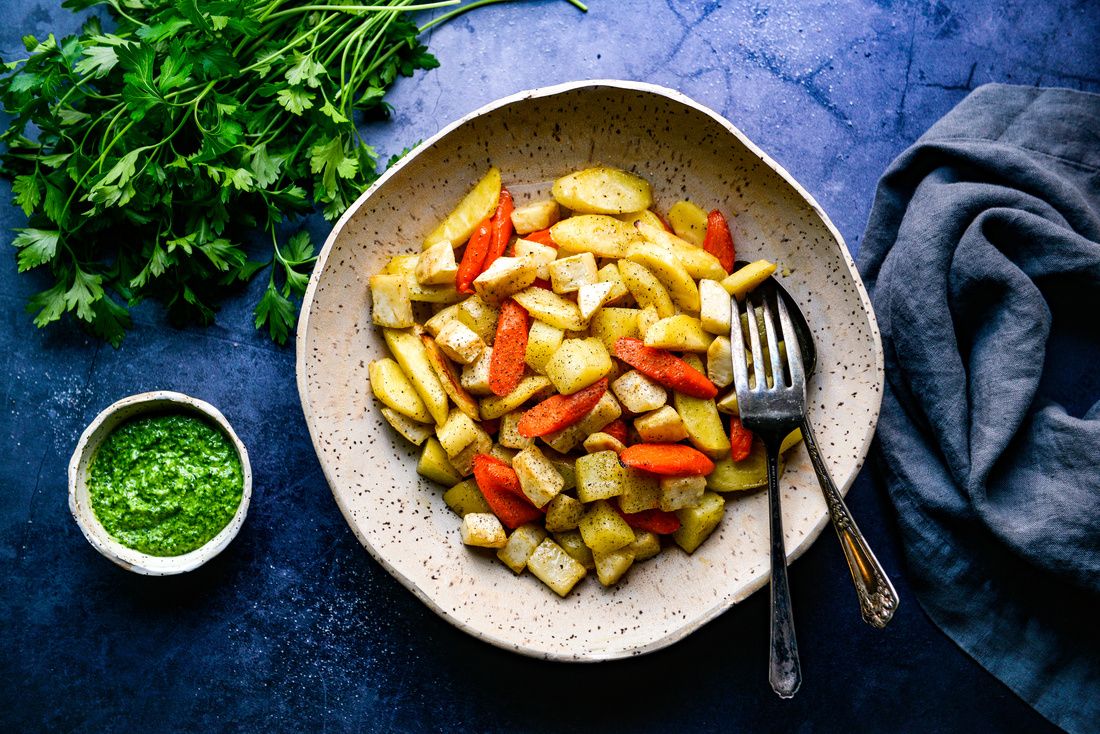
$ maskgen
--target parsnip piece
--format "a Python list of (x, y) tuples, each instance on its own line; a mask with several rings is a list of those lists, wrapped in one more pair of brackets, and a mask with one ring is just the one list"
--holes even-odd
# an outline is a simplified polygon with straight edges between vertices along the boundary
[(745, 296), (775, 272), (776, 265), (766, 260), (757, 260), (741, 268), (722, 280), (721, 285), (730, 295), (739, 300), (743, 300)]
[(514, 457), (512, 465), (519, 479), (523, 492), (536, 507), (543, 508), (562, 491), (565, 482), (554, 466), (537, 446), (529, 446)]
[(464, 367), (461, 377), (461, 386), (472, 394), (480, 396), (489, 396), (493, 394), (489, 386), (489, 373), (492, 351), (492, 347), (486, 347), (476, 361)]
[(649, 559), (659, 554), (661, 550), (661, 545), (659, 537), (655, 533), (635, 529), (635, 541), (625, 548), (633, 552), (635, 562), (641, 562)]
[(462, 518), (461, 533), (463, 543), (470, 546), (490, 548), (505, 548), (508, 539), (500, 520), (494, 515), (490, 513), (469, 513)]
[(558, 532), (576, 529), (580, 519), (584, 513), (584, 507), (581, 502), (566, 494), (557, 494), (546, 507), (545, 528), (551, 532)]
[(634, 562), (635, 556), (629, 546), (605, 553), (593, 551), (593, 557), (598, 578), (601, 584), (606, 587), (611, 586), (618, 582)]
[(452, 486), (462, 480), (462, 476), (451, 463), (446, 453), (437, 439), (433, 437), (425, 441), (417, 467), (417, 472), (426, 478), (446, 486)]
[(739, 415), (738, 403), (736, 394), (736, 390), (731, 390), (727, 394), (719, 398), (716, 402), (716, 407), (720, 412), (732, 415)]
[(669, 210), (668, 215), (669, 223), (673, 231), (677, 236), (694, 245), (700, 246), (704, 243), (708, 216), (706, 211), (689, 201), (684, 200), (676, 202)]
[(443, 499), (448, 508), (461, 517), (471, 513), (491, 513), (491, 509), (478, 488), (475, 480), (469, 479), (460, 482), (443, 493)]
[(448, 323), (435, 338), (435, 341), (447, 357), (463, 365), (469, 364), (475, 361), (485, 347), (484, 341), (471, 329), (456, 319)]
[(415, 323), (407, 280), (401, 275), (378, 274), (371, 277), (369, 282), (372, 299), (372, 322), (377, 325), (392, 328), (407, 328)]
[(449, 413), (447, 395), (429, 359), (426, 349), (419, 336), (408, 331), (385, 328), (382, 333), (391, 353), (423, 401), (429, 413), (437, 424), (443, 424)]
[(453, 365), (433, 338), (427, 334), (421, 334), (420, 337), (426, 351), (428, 359), (436, 374), (446, 394), (461, 411), (475, 420), (480, 419), (478, 403), (462, 385)]
[(576, 462), (576, 488), (577, 498), (584, 503), (607, 499), (621, 494), (623, 490), (624, 470), (615, 451), (603, 451), (579, 457)]
[(551, 539), (546, 538), (535, 550), (527, 561), (527, 569), (560, 596), (564, 597), (586, 574), (585, 568)]
[(639, 334), (637, 326), (639, 311), (635, 309), (615, 307), (605, 307), (598, 310), (590, 320), (590, 329), (592, 336), (598, 338), (610, 352), (618, 338), (631, 337), (637, 338)]
[(499, 443), (503, 446), (510, 448), (521, 450), (526, 448), (532, 445), (534, 440), (523, 436), (519, 434), (517, 426), (519, 420), (522, 416), (522, 412), (516, 412), (508, 413), (501, 417), (498, 438)]
[(628, 467), (624, 469), (623, 491), (619, 498), (619, 506), (622, 511), (628, 513), (634, 513), (657, 508), (659, 504), (661, 492), (659, 481), (657, 477), (635, 469)]
[(434, 285), (455, 284), (457, 272), (457, 264), (452, 244), (448, 241), (444, 240), (429, 247), (420, 253), (415, 270), (415, 276), (418, 282), (425, 285)]
[(708, 279), (701, 279), (698, 286), (700, 297), (700, 321), (704, 329), (713, 334), (729, 336), (731, 328), (731, 314), (732, 306), (730, 296), (719, 281)]
[(532, 375), (522, 379), (520, 383), (513, 392), (505, 396), (491, 396), (482, 400), (481, 407), (481, 420), (489, 420), (500, 417), (519, 408), (522, 404), (550, 385), (550, 381), (546, 377), (539, 375)]
[(589, 338), (587, 339), (566, 339), (546, 364), (545, 368), (547, 376), (559, 392), (566, 395), (574, 393), (590, 385), (609, 373), (613, 366), (607, 349), (599, 339)]
[(640, 307), (653, 307), (661, 319), (676, 314), (670, 295), (665, 287), (654, 274), (645, 267), (633, 261), (624, 259), (619, 261), (618, 265), (620, 273), (626, 286)]
[(418, 422), (388, 407), (382, 407), (381, 412), (386, 421), (402, 436), (415, 445), (421, 445), (434, 434), (434, 425)]
[(544, 288), (530, 287), (513, 295), (513, 299), (523, 307), (535, 319), (564, 330), (579, 330), (584, 328), (584, 321), (576, 304)]
[(707, 377), (719, 388), (725, 387), (733, 383), (731, 342), (727, 336), (717, 336), (713, 341), (707, 351)]
[(558, 251), (553, 247), (521, 238), (517, 240), (514, 246), (515, 256), (525, 258), (532, 262), (536, 268), (536, 278), (549, 279), (549, 265), (557, 259)]
[(640, 221), (636, 226), (637, 231), (642, 235), (644, 239), (663, 248), (682, 265), (694, 279), (706, 278), (719, 281), (728, 275), (715, 256), (663, 229)]
[(561, 345), (564, 338), (564, 330), (541, 321), (533, 320), (529, 329), (528, 340), (525, 355), (525, 362), (534, 371), (541, 374), (545, 373), (546, 364)]
[(705, 353), (714, 337), (703, 330), (699, 320), (687, 314), (677, 314), (659, 320), (646, 331), (643, 340), (646, 346), (681, 352), (701, 352)]
[(634, 532), (618, 512), (606, 500), (599, 500), (590, 508), (580, 520), (578, 528), (585, 543), (595, 553), (607, 553), (628, 545), (635, 540)]
[(625, 445), (617, 438), (601, 431), (589, 435), (583, 442), (583, 446), (586, 452), (590, 454), (605, 451), (612, 451), (618, 454), (625, 450)]
[(554, 539), (566, 553), (579, 562), (585, 569), (590, 571), (595, 569), (595, 564), (592, 556), (592, 552), (584, 542), (584, 541), (578, 529), (564, 532), (554, 533)]
[(629, 291), (623, 281), (616, 262), (610, 262), (599, 269), (598, 273), (599, 281), (611, 283), (613, 286), (607, 298), (607, 304), (615, 304), (629, 295)]
[(575, 212), (593, 214), (615, 214), (643, 211), (652, 205), (652, 195), (649, 183), (643, 178), (616, 168), (597, 166), (572, 173), (556, 180), (552, 188), (552, 195), (563, 206)]
[(456, 409), (451, 411), (446, 421), (436, 429), (436, 436), (449, 457), (453, 459), (457, 455), (465, 448), (478, 438), (478, 427), (468, 415)]
[(523, 572), (527, 565), (527, 561), (541, 542), (547, 538), (547, 532), (537, 525), (532, 523), (517, 527), (508, 538), (506, 545), (497, 552), (497, 557), (514, 572), (518, 574)]
[(700, 308), (700, 298), (698, 288), (693, 278), (675, 257), (669, 257), (667, 251), (648, 242), (632, 244), (627, 251), (628, 260), (643, 266), (657, 277), (666, 288), (673, 301), (682, 309), (696, 314)]
[(550, 199), (528, 204), (514, 209), (511, 215), (512, 224), (517, 234), (522, 235), (548, 228), (560, 219), (560, 207), (556, 200)]
[(640, 240), (641, 236), (635, 227), (610, 216), (585, 214), (576, 216), (560, 221), (551, 227), (551, 236), (559, 247), (559, 251), (568, 254), (583, 252), (589, 252), (599, 257), (612, 258), (620, 258), (624, 256), (629, 245)]
[(688, 433), (680, 416), (673, 407), (666, 405), (657, 410), (638, 417), (634, 421), (634, 427), (643, 441), (657, 443), (670, 442), (676, 442), (688, 437)]
[(581, 286), (598, 282), (598, 271), (594, 257), (589, 251), (557, 259), (548, 265), (548, 269), (554, 293), (565, 294), (578, 291)]
[(492, 167), (464, 197), (455, 208), (424, 240), (424, 248), (429, 247), (441, 241), (449, 241), (455, 248), (465, 243), (479, 223), (494, 212), (498, 204), (501, 187), (501, 177), (499, 169)]
[(526, 258), (508, 257), (499, 257), (488, 268), (474, 279), (473, 286), (478, 295), (490, 304), (498, 305), (510, 296), (530, 286), (536, 278), (536, 267), (533, 261)]
[(432, 422), (432, 418), (419, 394), (396, 362), (388, 357), (370, 362), (368, 371), (372, 392), (382, 403), (391, 409), (417, 422), (424, 423)]
[(577, 292), (577, 301), (582, 319), (589, 321), (594, 314), (607, 302), (612, 291), (616, 284), (608, 282), (595, 283), (582, 285)]
[(625, 408), (631, 412), (637, 414), (656, 410), (665, 405), (667, 400), (667, 392), (663, 387), (637, 370), (630, 370), (611, 383), (611, 388), (615, 395)]
[(712, 492), (705, 492), (697, 506), (680, 510), (676, 513), (681, 522), (681, 528), (673, 533), (673, 540), (687, 553), (693, 553), (714, 530), (720, 522), (724, 514), (725, 508), (725, 500), (719, 495)]
[[(491, 437), (478, 424), (475, 440), (464, 448), (455, 456), (451, 458), (451, 463), (461, 476), (466, 477), (472, 474), (474, 457), (479, 454), (494, 454), (495, 447)], [(507, 462), (505, 457), (497, 456)]]
[(707, 478), (702, 476), (691, 476), (687, 477), (662, 477), (659, 481), (660, 488), (659, 507), (662, 511), (670, 512), (696, 506), (700, 502), (707, 487)]
[(473, 295), (458, 304), (456, 318), (480, 337), (485, 344), (490, 345), (494, 342), (496, 326), (499, 316), (499, 308), (487, 302), (477, 295)]

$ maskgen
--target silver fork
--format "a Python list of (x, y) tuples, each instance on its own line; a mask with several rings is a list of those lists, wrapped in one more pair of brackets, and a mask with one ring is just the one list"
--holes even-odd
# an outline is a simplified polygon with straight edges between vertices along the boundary
[[(799, 345), (790, 316), (782, 299), (770, 299), (758, 292), (745, 298), (743, 305), (733, 300), (731, 318), (731, 343), (734, 378), (740, 416), (743, 425), (761, 438), (767, 451), (771, 575), (770, 588), (771, 631), (770, 635), (769, 680), (774, 691), (782, 698), (792, 698), (801, 684), (801, 674), (789, 590), (780, 501), (778, 464), (780, 443), (785, 436), (801, 425), (805, 411), (805, 376)], [(742, 307), (748, 319), (753, 375), (751, 381), (741, 322)], [(772, 381), (770, 386), (758, 324), (758, 310), (765, 330)], [(778, 347), (779, 340), (785, 341), (786, 365)], [(776, 328), (774, 312), (777, 308), (780, 330)]]

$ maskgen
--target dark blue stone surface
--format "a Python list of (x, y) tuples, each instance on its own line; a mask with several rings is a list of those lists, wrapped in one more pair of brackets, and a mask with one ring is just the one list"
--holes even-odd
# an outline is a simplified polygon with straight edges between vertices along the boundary
[[(252, 332), (250, 312), (256, 287), (227, 302), (212, 329), (172, 329), (155, 308), (139, 309), (134, 330), (119, 351), (96, 343), (69, 325), (38, 332), (21, 307), (42, 280), (17, 274), (11, 254), (0, 260), (0, 358), (3, 368), (0, 434), (6, 441), (0, 464), (0, 731), (687, 731), (1044, 731), (1051, 727), (955, 647), (921, 612), (907, 584), (891, 508), (865, 471), (851, 491), (850, 504), (903, 596), (903, 606), (888, 630), (878, 633), (861, 622), (836, 541), (827, 533), (791, 570), (805, 683), (794, 701), (778, 701), (766, 683), (766, 596), (758, 594), (674, 647), (641, 659), (591, 666), (550, 665), (498, 651), (448, 626), (388, 576), (361, 548), (335, 507), (311, 448), (296, 396), (293, 353)], [(855, 251), (879, 175), (891, 160), (973, 87), (991, 81), (1100, 90), (1100, 6), (1094, 2), (851, 1), (762, 3), (592, 2), (586, 17), (563, 2), (518, 3), (482, 9), (435, 31), (429, 40), (443, 67), (399, 82), (392, 96), (395, 119), (367, 130), (379, 151), (394, 153), (484, 103), (517, 90), (578, 78), (635, 78), (674, 87), (724, 114), (791, 172), (827, 210)], [(98, 411), (121, 396), (154, 388), (177, 389), (219, 405), (250, 448), (256, 480), (251, 513), (237, 541), (206, 567), (182, 577), (151, 580), (116, 569), (86, 544), (67, 510), (65, 465), (81, 431)], [(11, 58), (22, 34), (71, 31), (77, 23), (55, 0), (6, 0), (0, 54)], [(2, 229), (23, 223), (3, 184)]]

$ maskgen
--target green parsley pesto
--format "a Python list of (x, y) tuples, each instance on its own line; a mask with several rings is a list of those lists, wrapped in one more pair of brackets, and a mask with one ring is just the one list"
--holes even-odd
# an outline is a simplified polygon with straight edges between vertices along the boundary
[(131, 420), (116, 428), (100, 446), (91, 464), (87, 480), (93, 511), (107, 532), (125, 546), (155, 556), (177, 556), (201, 547), (227, 525), (236, 513), (243, 495), (243, 471), (235, 447), (224, 433), (200, 418), (181, 414), (171, 414)]

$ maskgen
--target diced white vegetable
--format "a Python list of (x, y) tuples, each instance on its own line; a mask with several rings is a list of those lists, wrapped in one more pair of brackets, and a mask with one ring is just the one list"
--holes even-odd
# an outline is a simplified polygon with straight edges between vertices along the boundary
[(457, 265), (452, 244), (448, 241), (444, 240), (428, 248), (420, 253), (415, 270), (415, 277), (420, 284), (433, 285), (454, 284), (457, 273)]
[(660, 482), (660, 496), (659, 509), (668, 512), (694, 507), (699, 504), (706, 489), (706, 478), (702, 476), (692, 476), (688, 477), (661, 477)]
[(549, 279), (549, 264), (555, 261), (557, 257), (557, 250), (553, 247), (521, 238), (517, 240), (514, 246), (515, 257), (525, 257), (535, 264), (537, 277), (543, 279)]
[(634, 562), (635, 557), (629, 546), (604, 553), (592, 551), (598, 578), (601, 584), (605, 586), (611, 586), (618, 582)]
[(560, 208), (558, 202), (552, 199), (531, 203), (514, 209), (511, 215), (512, 223), (516, 233), (522, 235), (548, 228), (560, 219)]
[(512, 465), (519, 479), (522, 490), (535, 506), (541, 508), (545, 506), (562, 491), (564, 480), (554, 466), (537, 446), (529, 446), (514, 457)]
[(487, 302), (477, 295), (473, 295), (458, 304), (457, 319), (481, 337), (485, 344), (490, 345), (494, 342), (496, 326), (499, 316), (499, 308)]
[(625, 450), (625, 445), (617, 438), (601, 431), (589, 435), (584, 441), (583, 446), (586, 452), (590, 454), (605, 451), (613, 451), (618, 454)]
[(492, 347), (486, 347), (474, 362), (464, 367), (461, 377), (461, 386), (474, 395), (484, 396), (493, 395), (489, 385), (489, 371), (492, 352)]
[(452, 459), (477, 438), (479, 428), (469, 416), (458, 410), (452, 410), (444, 423), (436, 428), (437, 437), (447, 454)]
[(634, 554), (634, 561), (637, 563), (651, 558), (659, 554), (661, 549), (660, 539), (656, 534), (649, 531), (635, 530), (635, 541), (626, 547)]
[(611, 282), (599, 282), (582, 285), (577, 292), (577, 300), (582, 319), (588, 321), (596, 311), (609, 301), (610, 295), (616, 284)]
[(505, 546), (497, 551), (497, 557), (514, 572), (518, 574), (523, 572), (526, 567), (528, 559), (547, 536), (547, 532), (537, 525), (532, 523), (523, 525), (515, 529), (509, 537)]
[(525, 437), (519, 434), (517, 426), (519, 421), (523, 414), (517, 411), (501, 416), (498, 437), (498, 442), (503, 446), (510, 448), (522, 450), (533, 444), (533, 439)]
[(370, 287), (372, 298), (372, 322), (377, 325), (398, 329), (410, 327), (415, 323), (412, 308), (408, 284), (403, 275), (376, 274), (370, 278)]
[(561, 345), (564, 338), (564, 330), (535, 319), (529, 328), (528, 339), (525, 355), (525, 362), (534, 371), (541, 374), (545, 373), (546, 364)]
[(699, 281), (700, 309), (700, 320), (704, 329), (713, 334), (729, 336), (731, 327), (731, 297), (719, 281), (708, 279), (703, 279)]
[(646, 442), (676, 442), (687, 438), (688, 434), (683, 422), (676, 410), (668, 405), (659, 409), (634, 419), (634, 426), (641, 438)]
[(526, 288), (534, 282), (536, 275), (536, 265), (528, 258), (501, 257), (496, 260), (482, 273), (473, 282), (474, 289), (482, 298), (492, 304), (500, 304), (509, 296)]
[(514, 295), (514, 300), (518, 303), (534, 318), (561, 329), (575, 330), (584, 328), (584, 322), (581, 318), (579, 310), (576, 304), (547, 289), (536, 287), (530, 287)]
[(625, 408), (633, 413), (638, 414), (656, 410), (666, 404), (667, 394), (666, 389), (637, 370), (632, 370), (622, 375), (611, 384), (611, 389)]
[(496, 516), (490, 513), (469, 513), (463, 517), (461, 528), (462, 543), (472, 546), (490, 548), (503, 548), (507, 543), (508, 538), (500, 521)]
[(562, 597), (566, 596), (573, 587), (587, 574), (583, 565), (567, 553), (554, 541), (547, 537), (527, 560), (527, 568), (539, 579)]
[(719, 388), (730, 385), (733, 381), (731, 345), (730, 339), (725, 336), (717, 336), (707, 350), (707, 377)]
[(453, 304), (442, 309), (425, 322), (424, 327), (427, 332), (434, 337), (449, 322), (457, 319), (461, 304)]
[(547, 512), (545, 520), (546, 529), (552, 532), (560, 532), (576, 529), (581, 518), (585, 512), (583, 504), (578, 500), (566, 494), (557, 494), (546, 507)]
[(605, 392), (595, 407), (583, 418), (578, 423), (542, 437), (545, 442), (554, 449), (562, 453), (566, 453), (584, 440), (587, 436), (600, 430), (621, 415), (621, 406), (609, 392)]
[(600, 269), (598, 272), (599, 281), (612, 283), (613, 287), (607, 299), (608, 304), (616, 303), (630, 294), (626, 286), (615, 262), (610, 262)]
[(483, 340), (467, 326), (456, 319), (446, 324), (434, 339), (446, 356), (459, 363), (465, 365), (472, 363), (477, 359), (485, 348)]
[(584, 285), (598, 282), (598, 271), (593, 253), (586, 252), (558, 259), (549, 264), (548, 268), (554, 293), (562, 294), (574, 292)]
[(450, 459), (452, 466), (464, 477), (472, 474), (474, 457), (479, 454), (491, 454), (494, 448), (492, 438), (478, 424), (475, 434), (475, 439), (455, 456)]

